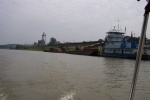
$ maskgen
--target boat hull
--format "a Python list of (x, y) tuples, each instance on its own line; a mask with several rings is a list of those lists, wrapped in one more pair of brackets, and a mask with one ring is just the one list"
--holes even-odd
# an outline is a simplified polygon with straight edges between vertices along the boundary
[[(105, 54), (98, 54), (98, 56), (103, 57), (108, 57), (119, 58), (132, 59), (136, 59), (136, 55), (134, 54), (123, 55), (119, 55)], [(150, 60), (150, 55), (143, 54), (142, 56), (142, 60)]]

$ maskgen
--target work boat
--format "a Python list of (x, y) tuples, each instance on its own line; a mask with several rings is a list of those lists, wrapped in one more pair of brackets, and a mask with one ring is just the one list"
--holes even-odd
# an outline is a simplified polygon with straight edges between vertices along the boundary
[[(139, 40), (139, 38), (133, 37), (132, 33), (131, 36), (125, 36), (126, 32), (120, 31), (118, 28), (118, 30), (114, 28), (115, 29), (108, 31), (110, 32), (105, 33), (107, 34), (105, 38), (104, 53), (103, 52), (104, 56), (116, 57), (127, 58), (136, 58), (137, 49)], [(147, 48), (146, 50), (146, 46), (147, 47), (145, 44), (145, 50), (144, 48), (142, 59), (150, 59), (150, 49)]]

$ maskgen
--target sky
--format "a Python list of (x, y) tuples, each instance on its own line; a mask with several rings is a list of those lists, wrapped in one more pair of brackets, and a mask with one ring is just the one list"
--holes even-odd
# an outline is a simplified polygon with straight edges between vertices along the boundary
[[(57, 38), (57, 41), (64, 42), (73, 42), (92, 41), (96, 41), (100, 39), (104, 39), (106, 35), (106, 32), (110, 31), (114, 26), (118, 27), (118, 22), (120, 30), (124, 31), (126, 26), (126, 35), (131, 35), (131, 30), (135, 37), (140, 37), (143, 21), (144, 8), (147, 4), (146, 0), (142, 0), (139, 2), (136, 0), (0, 0), (0, 45), (7, 44), (32, 44), (37, 41), (41, 39), (41, 35), (45, 32), (46, 36), (46, 42), (48, 43), (51, 37)], [(150, 38), (150, 25), (148, 22), (147, 33), (147, 38)]]

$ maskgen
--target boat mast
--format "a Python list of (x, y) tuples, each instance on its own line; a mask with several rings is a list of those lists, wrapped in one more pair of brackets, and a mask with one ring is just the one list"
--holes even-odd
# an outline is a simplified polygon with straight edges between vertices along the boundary
[[(138, 48), (138, 52), (137, 53), (135, 67), (133, 77), (131, 88), (129, 100), (133, 100), (134, 98), (135, 89), (138, 75), (140, 62), (141, 62), (142, 53), (144, 41), (147, 27), (148, 20), (150, 9), (150, 3), (148, 0), (148, 3), (145, 8), (145, 11), (143, 23), (141, 34), (140, 40)], [(136, 0), (139, 1), (141, 0)]]
[(118, 32), (119, 30), (119, 19), (118, 21)]

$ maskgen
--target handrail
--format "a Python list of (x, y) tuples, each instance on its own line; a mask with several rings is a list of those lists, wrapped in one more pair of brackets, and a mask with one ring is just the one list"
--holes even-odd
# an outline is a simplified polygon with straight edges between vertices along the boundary
[(147, 25), (149, 16), (150, 8), (150, 3), (149, 1), (145, 8), (145, 11), (143, 23), (141, 34), (140, 41), (140, 43), (138, 47), (138, 52), (137, 53), (135, 67), (133, 77), (131, 88), (129, 99), (129, 100), (133, 100), (134, 99), (135, 89), (137, 81), (138, 74), (141, 60), (143, 48), (144, 41), (146, 33)]

